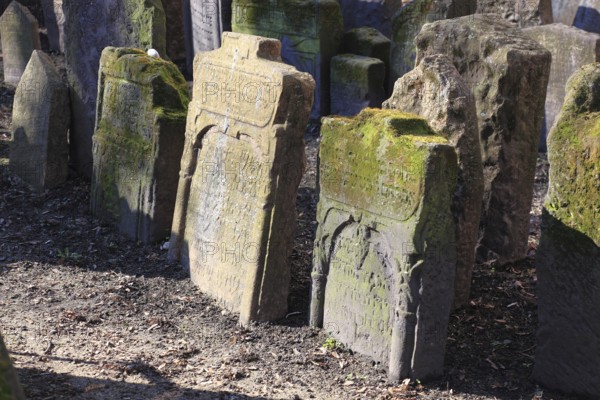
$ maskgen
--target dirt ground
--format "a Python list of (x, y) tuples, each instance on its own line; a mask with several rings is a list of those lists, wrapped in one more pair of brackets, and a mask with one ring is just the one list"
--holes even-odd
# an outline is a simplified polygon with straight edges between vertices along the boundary
[(444, 377), (431, 382), (408, 382), (394, 386), (386, 383), (385, 369), (329, 340), (327, 333), (307, 327), (312, 246), (315, 232), (315, 174), (318, 137), (314, 132), (307, 133), (308, 168), (298, 194), (299, 224), (292, 261), (293, 277), (288, 316), (280, 321), (239, 329), (236, 316), (223, 311), (194, 287), (180, 266), (169, 264), (160, 245), (146, 246), (125, 239), (112, 228), (93, 218), (89, 212), (89, 183), (73, 175), (65, 185), (38, 195), (31, 193), (7, 168), (10, 118), (14, 90), (0, 86), (0, 329), (8, 346), (28, 398), (44, 400), (73, 399), (505, 399), (569, 399), (565, 396), (540, 389), (530, 378), (535, 350), (536, 311), (534, 258), (538, 240), (540, 205), (546, 186), (547, 163), (542, 156), (539, 161), (528, 259), (508, 266), (480, 265), (475, 270), (471, 305), (451, 315)]

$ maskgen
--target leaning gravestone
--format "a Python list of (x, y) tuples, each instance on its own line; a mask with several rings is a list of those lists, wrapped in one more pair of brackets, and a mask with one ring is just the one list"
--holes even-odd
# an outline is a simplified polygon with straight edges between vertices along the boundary
[(391, 41), (377, 30), (369, 27), (360, 27), (349, 31), (344, 34), (341, 46), (341, 53), (346, 53), (375, 58), (381, 60), (385, 66), (384, 88), (387, 89), (389, 85), (390, 63), (390, 51)]
[(334, 115), (353, 116), (359, 113), (363, 109), (369, 107), (381, 108), (381, 105), (385, 98), (384, 84), (385, 70), (385, 65), (381, 60), (374, 58), (361, 56), (350, 54), (342, 54), (332, 58), (331, 65), (331, 113)]
[(425, 25), (416, 40), (418, 51), (417, 62), (428, 55), (445, 54), (451, 58), (456, 68), (474, 92), (484, 167), (484, 195), (478, 251), (479, 259), (495, 259), (502, 264), (526, 257), (529, 231), (529, 222), (538, 146), (550, 69), (551, 56), (550, 52), (522, 33), (520, 29), (495, 15), (478, 14)]
[(420, 379), (442, 374), (448, 320), (453, 301), (455, 265), (454, 227), (450, 207), (457, 173), (456, 153), (446, 139), (436, 135), (421, 117), (392, 110), (366, 109), (352, 119), (340, 117), (323, 119), (319, 157), (319, 179), (320, 197), (317, 210), (318, 229), (315, 242), (312, 278), (311, 326), (334, 329), (333, 336), (354, 350), (388, 366), (390, 379), (394, 381), (405, 378)]
[(384, 103), (383, 107), (421, 115), (438, 134), (448, 139), (455, 148), (458, 158), (458, 180), (452, 201), (452, 210), (456, 229), (455, 236), (457, 254), (454, 303), (457, 307), (465, 305), (469, 298), (472, 273), (475, 262), (475, 248), (478, 239), (483, 189), (483, 169), (475, 103), (471, 90), (461, 77), (446, 55), (434, 55), (423, 58), (414, 70), (406, 74), (396, 82), (391, 98)]
[(17, 374), (12, 365), (8, 352), (1, 335), (0, 336), (0, 399), (5, 400), (24, 400), (25, 398), (21, 388)]
[(16, 86), (19, 82), (33, 51), (41, 48), (38, 30), (38, 23), (30, 12), (24, 6), (13, 0), (6, 9), (0, 18), (0, 36), (2, 44), (4, 79), (5, 82)]
[(541, 237), (536, 259), (538, 280), (538, 305), (539, 321), (536, 356), (533, 377), (545, 386), (595, 399), (600, 398), (600, 381), (597, 376), (600, 369), (600, 271), (600, 109), (600, 63), (585, 65), (569, 80), (564, 105), (548, 137), (549, 185), (543, 212)]
[(39, 50), (34, 50), (21, 80), (17, 87), (13, 104), (12, 123), (12, 129), (13, 138), (10, 148), (10, 168), (15, 173), (26, 183), (38, 191), (54, 187), (66, 181), (68, 174), (68, 130), (70, 122), (69, 99), (68, 89), (48, 55)]
[(316, 81), (316, 89), (311, 119), (317, 119), (330, 113), (330, 68), (331, 58), (337, 54), (343, 33), (343, 25), (340, 7), (337, 0), (307, 0), (299, 2), (298, 0), (234, 0), (232, 24), (233, 31), (248, 34), (257, 35), (279, 39), (282, 45), (282, 58), (285, 63), (295, 66), (298, 70), (310, 73)]
[(185, 125), (189, 100), (187, 83), (175, 65), (165, 60), (148, 56), (145, 52), (134, 49), (106, 47), (103, 52), (100, 64), (99, 94), (93, 147), (94, 165), (92, 181), (91, 207), (93, 214), (115, 222), (122, 232), (133, 239), (147, 243), (162, 240), (169, 235), (175, 203), (178, 175), (178, 167), (183, 149)]
[(345, 0), (339, 0), (343, 17), (345, 30), (350, 30), (361, 27), (367, 26), (376, 29), (388, 38), (392, 36), (392, 17), (402, 6), (403, 0), (371, 0), (367, 1)]
[(495, 14), (512, 23), (516, 24), (521, 28), (530, 26), (534, 26), (548, 24), (553, 22), (552, 5), (552, 0), (477, 0), (477, 13), (482, 14)]
[(304, 136), (314, 91), (314, 81), (309, 75), (281, 62), (281, 44), (278, 40), (224, 32), (222, 48), (209, 52), (200, 53), (195, 57), (193, 95), (187, 122), (186, 134), (169, 255), (171, 259), (181, 259), (183, 265), (189, 268), (193, 282), (227, 309), (240, 313), (241, 324), (247, 325), (254, 320), (262, 321), (278, 319), (286, 315), (290, 274), (289, 259), (293, 242), (296, 213), (295, 203), (304, 163)]
[(70, 133), (70, 158), (78, 172), (90, 178), (92, 171), (92, 137), (94, 130), (98, 81), (98, 71), (101, 52), (106, 46), (154, 48), (163, 56), (166, 52), (164, 11), (160, 0), (94, 0), (90, 1), (72, 0), (63, 0), (63, 9), (65, 17), (65, 58), (70, 89), (73, 121)]
[(572, 25), (586, 31), (600, 34), (600, 0), (582, 0), (579, 5)]
[(600, 35), (560, 24), (552, 24), (548, 25), (528, 28), (523, 30), (525, 34), (539, 43), (552, 53), (552, 61), (545, 105), (545, 116), (540, 139), (540, 151), (546, 151), (546, 136), (553, 124), (556, 117), (559, 113), (565, 96), (565, 88), (568, 78), (583, 65), (595, 62), (600, 62)]

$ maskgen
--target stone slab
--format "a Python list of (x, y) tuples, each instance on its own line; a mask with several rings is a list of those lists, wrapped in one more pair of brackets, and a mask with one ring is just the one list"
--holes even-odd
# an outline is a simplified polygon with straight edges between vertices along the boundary
[(12, 364), (8, 351), (1, 335), (0, 336), (0, 395), (2, 399), (13, 400), (25, 400), (25, 397), (21, 388), (17, 374)]
[(477, 0), (477, 13), (484, 14), (495, 14), (500, 16), (507, 21), (515, 24), (522, 28), (532, 26), (548, 24), (553, 22), (553, 17), (552, 0)]
[(389, 81), (390, 71), (390, 55), (391, 41), (385, 36), (374, 28), (368, 27), (360, 27), (348, 31), (344, 34), (340, 52), (375, 58), (381, 60), (385, 66), (384, 88), (387, 89), (390, 85)]

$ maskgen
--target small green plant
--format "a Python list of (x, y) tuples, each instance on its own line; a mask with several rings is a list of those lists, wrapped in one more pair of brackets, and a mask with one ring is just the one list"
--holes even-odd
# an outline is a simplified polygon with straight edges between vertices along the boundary
[(81, 254), (75, 252), (71, 252), (67, 246), (64, 251), (58, 250), (57, 253), (58, 257), (63, 260), (77, 260), (81, 258)]
[(332, 337), (331, 336), (327, 338), (322, 346), (325, 349), (329, 351), (338, 350), (342, 350), (344, 349), (344, 345)]

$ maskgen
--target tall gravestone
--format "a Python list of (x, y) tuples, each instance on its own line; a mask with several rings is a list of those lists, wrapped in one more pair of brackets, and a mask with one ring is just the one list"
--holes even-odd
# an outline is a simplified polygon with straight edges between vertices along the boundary
[(12, 123), (12, 129), (13, 138), (10, 148), (10, 168), (15, 173), (25, 182), (38, 191), (54, 187), (66, 181), (68, 174), (68, 130), (70, 122), (69, 97), (68, 89), (49, 56), (39, 50), (34, 50), (21, 80), (17, 87), (13, 104)]
[(0, 334), (0, 398), (8, 400), (25, 400), (25, 397), (21, 388), (17, 374), (14, 369), (6, 347), (2, 337)]
[(165, 13), (166, 29), (166, 53), (171, 60), (176, 61), (181, 61), (186, 58), (184, 37), (183, 8), (183, 4), (182, 0), (162, 0), (163, 8)]
[(600, 35), (588, 32), (561, 24), (552, 24), (529, 28), (522, 30), (525, 34), (539, 43), (552, 53), (552, 61), (546, 99), (544, 122), (542, 127), (539, 150), (546, 152), (546, 137), (554, 123), (555, 118), (559, 114), (565, 95), (565, 89), (568, 78), (583, 65), (600, 61)]
[(98, 70), (101, 53), (104, 48), (110, 46), (125, 47), (154, 48), (162, 55), (166, 53), (165, 34), (165, 17), (163, 8), (160, 0), (93, 0), (89, 1), (73, 0), (63, 0), (63, 8), (65, 19), (64, 27), (65, 59), (70, 89), (72, 120), (70, 135), (70, 159), (79, 173), (91, 178), (92, 168), (92, 137), (94, 129), (98, 80)]
[(281, 62), (281, 44), (277, 40), (234, 33), (224, 33), (222, 47), (211, 52), (199, 53), (194, 62), (194, 83), (192, 100), (188, 117), (169, 255), (170, 259), (181, 259), (182, 264), (190, 269), (192, 280), (201, 290), (217, 300), (224, 307), (240, 314), (241, 324), (247, 325), (254, 320), (262, 321), (278, 319), (286, 315), (290, 273), (289, 260), (294, 234), (296, 213), (295, 202), (304, 164), (304, 136), (314, 91), (314, 81), (309, 75)]
[(234, 32), (257, 35), (279, 39), (282, 44), (282, 58), (285, 63), (295, 66), (298, 70), (310, 73), (316, 81), (316, 88), (311, 119), (317, 119), (330, 113), (330, 70), (331, 58), (337, 54), (343, 34), (343, 23), (339, 3), (335, 0), (234, 0), (233, 7), (232, 27)]
[(552, 0), (477, 0), (477, 13), (484, 14), (495, 14), (500, 16), (504, 19), (521, 27), (535, 26), (553, 23)]
[(116, 223), (121, 231), (133, 239), (147, 243), (163, 240), (170, 234), (177, 187), (178, 174), (185, 134), (185, 124), (189, 99), (187, 83), (175, 65), (168, 61), (148, 56), (145, 52), (136, 49), (107, 47), (103, 51), (100, 66), (99, 92), (93, 150), (94, 164), (92, 183), (91, 205), (92, 213)]
[(454, 229), (450, 207), (457, 171), (455, 151), (445, 138), (436, 136), (423, 118), (393, 110), (366, 109), (352, 119), (341, 117), (323, 119), (319, 156), (319, 182), (320, 196), (317, 211), (318, 224), (313, 259), (311, 311), (310, 322), (312, 326), (333, 330), (333, 336), (354, 350), (388, 366), (391, 381), (407, 378), (422, 379), (442, 374), (448, 320), (453, 298), (455, 264)]
[(472, 89), (475, 97), (484, 169), (484, 194), (478, 251), (479, 259), (496, 259), (500, 264), (517, 260), (526, 256), (529, 231), (529, 215), (531, 207), (540, 130), (542, 123), (551, 59), (550, 52), (522, 33), (520, 29), (495, 15), (479, 14), (425, 25), (416, 40), (418, 51), (417, 62), (428, 55), (445, 54), (449, 56), (457, 70)]
[(572, 76), (568, 83), (566, 97), (561, 111), (548, 137), (549, 187), (544, 206), (540, 243), (536, 257), (538, 308), (538, 320), (537, 345), (533, 377), (545, 386), (591, 398), (600, 398), (600, 382), (597, 375), (600, 369), (600, 291), (600, 187), (598, 178), (600, 174), (600, 63), (587, 64)]
[(600, 0), (581, 0), (581, 1), (577, 9), (573, 23), (573, 26), (586, 31), (600, 34)]
[(2, 44), (3, 65), (4, 77), (5, 82), (16, 86), (19, 82), (33, 51), (41, 48), (38, 23), (31, 13), (23, 6), (16, 1), (12, 1), (5, 10), (0, 19), (0, 36)]
[(392, 36), (392, 17), (402, 6), (403, 0), (371, 0), (367, 1), (345, 0), (339, 0), (342, 12), (345, 30), (350, 30), (366, 26), (376, 29), (388, 38)]
[(475, 102), (471, 89), (461, 77), (449, 58), (444, 55), (434, 55), (423, 58), (414, 70), (406, 74), (396, 82), (391, 98), (384, 103), (383, 107), (421, 115), (438, 134), (448, 139), (455, 148), (458, 158), (458, 179), (452, 201), (452, 211), (455, 224), (455, 244), (457, 253), (455, 287), (455, 306), (463, 306), (468, 302), (473, 268), (475, 263), (475, 249), (478, 239), (483, 189), (483, 167), (481, 157), (480, 143)]

